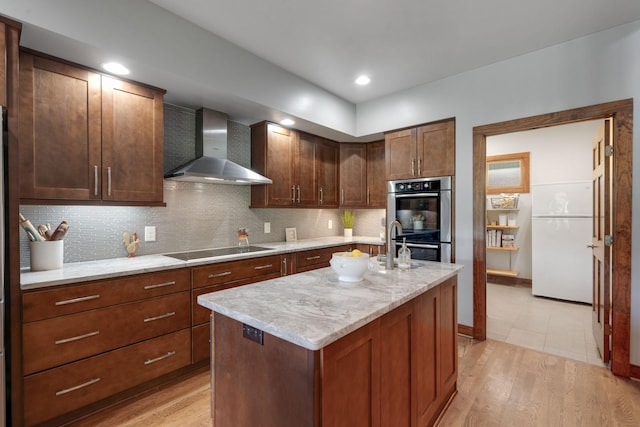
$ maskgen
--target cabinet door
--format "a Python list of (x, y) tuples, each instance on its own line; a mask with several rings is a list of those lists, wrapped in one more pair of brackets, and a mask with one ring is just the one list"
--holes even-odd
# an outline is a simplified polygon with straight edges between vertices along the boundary
[(416, 380), (412, 378), (412, 367), (410, 361), (412, 357), (412, 335), (414, 311), (413, 301), (402, 306), (385, 315), (381, 320), (380, 331), (380, 374), (381, 394), (380, 405), (381, 427), (412, 427), (411, 416), (412, 381)]
[(20, 199), (100, 200), (99, 176), (101, 165), (101, 80), (99, 74), (22, 52), (20, 58), (19, 150), (20, 166)]
[(340, 205), (346, 207), (366, 207), (367, 164), (366, 163), (367, 145), (355, 143), (342, 143), (340, 147)]
[(413, 334), (413, 342), (416, 348), (412, 365), (415, 370), (413, 374), (413, 385), (416, 425), (422, 426), (429, 425), (431, 421), (438, 413), (440, 398), (440, 359), (439, 355), (440, 347), (440, 332), (438, 326), (440, 322), (440, 287), (436, 287), (415, 299), (415, 314)]
[(441, 401), (448, 399), (447, 391), (452, 391), (457, 380), (458, 360), (457, 348), (458, 344), (457, 323), (457, 276), (450, 279), (446, 282), (440, 285), (441, 310), (440, 315), (440, 328), (441, 333), (440, 342), (440, 390), (443, 395)]
[(297, 136), (293, 131), (268, 123), (267, 130), (266, 171), (266, 176), (273, 180), (273, 184), (266, 186), (268, 195), (267, 206), (288, 206), (292, 204), (294, 199), (294, 182), (296, 167), (296, 159), (295, 152)]
[(163, 202), (163, 93), (147, 87), (113, 79), (105, 76), (102, 81), (102, 199), (112, 201), (134, 201)]
[(322, 402), (320, 406), (322, 410), (322, 425), (334, 426), (373, 427), (380, 426), (380, 333), (379, 322), (376, 320), (358, 329), (347, 336), (329, 345), (322, 350)]
[(416, 129), (409, 129), (385, 134), (385, 145), (386, 179), (390, 180), (407, 179), (415, 177), (416, 167)]
[(299, 137), (297, 153), (298, 159), (298, 166), (295, 181), (295, 205), (304, 206), (318, 206), (316, 157), (317, 157), (317, 137), (310, 135), (301, 133)]
[(385, 167), (385, 145), (384, 141), (380, 141), (367, 144), (367, 206), (374, 207), (385, 208), (387, 199), (386, 181), (385, 176), (382, 172)]
[(418, 153), (418, 175), (422, 177), (441, 176), (451, 176), (455, 174), (455, 123), (452, 119), (448, 121), (422, 126), (417, 129)]
[(339, 168), (339, 144), (326, 140), (320, 139), (316, 147), (316, 158), (318, 178), (318, 205), (322, 207), (338, 207), (339, 203), (338, 198)]

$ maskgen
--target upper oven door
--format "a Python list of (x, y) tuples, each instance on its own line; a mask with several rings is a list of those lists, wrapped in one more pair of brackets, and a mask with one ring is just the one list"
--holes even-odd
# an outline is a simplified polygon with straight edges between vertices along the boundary
[(403, 231), (402, 236), (407, 238), (407, 242), (417, 243), (422, 242), (451, 242), (451, 190), (439, 190), (439, 191), (403, 194), (395, 193), (388, 193), (388, 207), (390, 219), (396, 219), (401, 223)]

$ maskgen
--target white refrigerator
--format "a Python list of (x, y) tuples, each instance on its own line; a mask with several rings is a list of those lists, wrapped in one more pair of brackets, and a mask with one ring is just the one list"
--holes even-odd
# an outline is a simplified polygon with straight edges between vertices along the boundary
[(592, 239), (592, 210), (593, 201), (591, 181), (573, 181), (534, 185), (531, 189), (532, 197), (532, 291), (533, 295), (586, 303), (592, 303), (592, 250), (588, 247)]

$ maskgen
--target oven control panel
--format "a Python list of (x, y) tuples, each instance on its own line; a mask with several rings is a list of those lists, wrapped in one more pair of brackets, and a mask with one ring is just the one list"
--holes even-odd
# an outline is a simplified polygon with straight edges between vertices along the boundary
[(406, 182), (397, 182), (395, 185), (395, 193), (408, 193), (424, 191), (429, 191), (440, 190), (441, 184), (440, 180), (433, 180), (429, 181), (423, 180), (418, 181)]

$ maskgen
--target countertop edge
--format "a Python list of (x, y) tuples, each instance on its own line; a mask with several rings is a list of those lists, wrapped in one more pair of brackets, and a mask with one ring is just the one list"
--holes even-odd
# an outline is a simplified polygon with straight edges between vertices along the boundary
[(266, 322), (246, 314), (237, 311), (216, 303), (208, 299), (206, 294), (198, 296), (197, 303), (202, 306), (216, 312), (240, 322), (259, 329), (272, 335), (312, 351), (316, 351), (321, 349), (354, 331), (359, 328), (399, 307), (422, 294), (438, 286), (449, 279), (457, 275), (463, 266), (459, 264), (447, 264), (453, 266), (451, 270), (443, 274), (437, 279), (430, 282), (413, 291), (408, 293), (386, 305), (367, 313), (358, 319), (343, 327), (319, 339), (315, 340), (309, 339), (290, 332), (283, 328)]
[(24, 291), (50, 287), (126, 276), (131, 275), (207, 265), (238, 260), (290, 253), (350, 244), (366, 244), (385, 245), (379, 238), (363, 236), (355, 236), (351, 238), (336, 236), (332, 237), (308, 239), (292, 242), (255, 243), (255, 245), (270, 248), (266, 251), (220, 256), (187, 261), (183, 261), (160, 254), (144, 255), (130, 258), (126, 257), (73, 263), (64, 263), (62, 269), (42, 271), (21, 271), (20, 289)]

